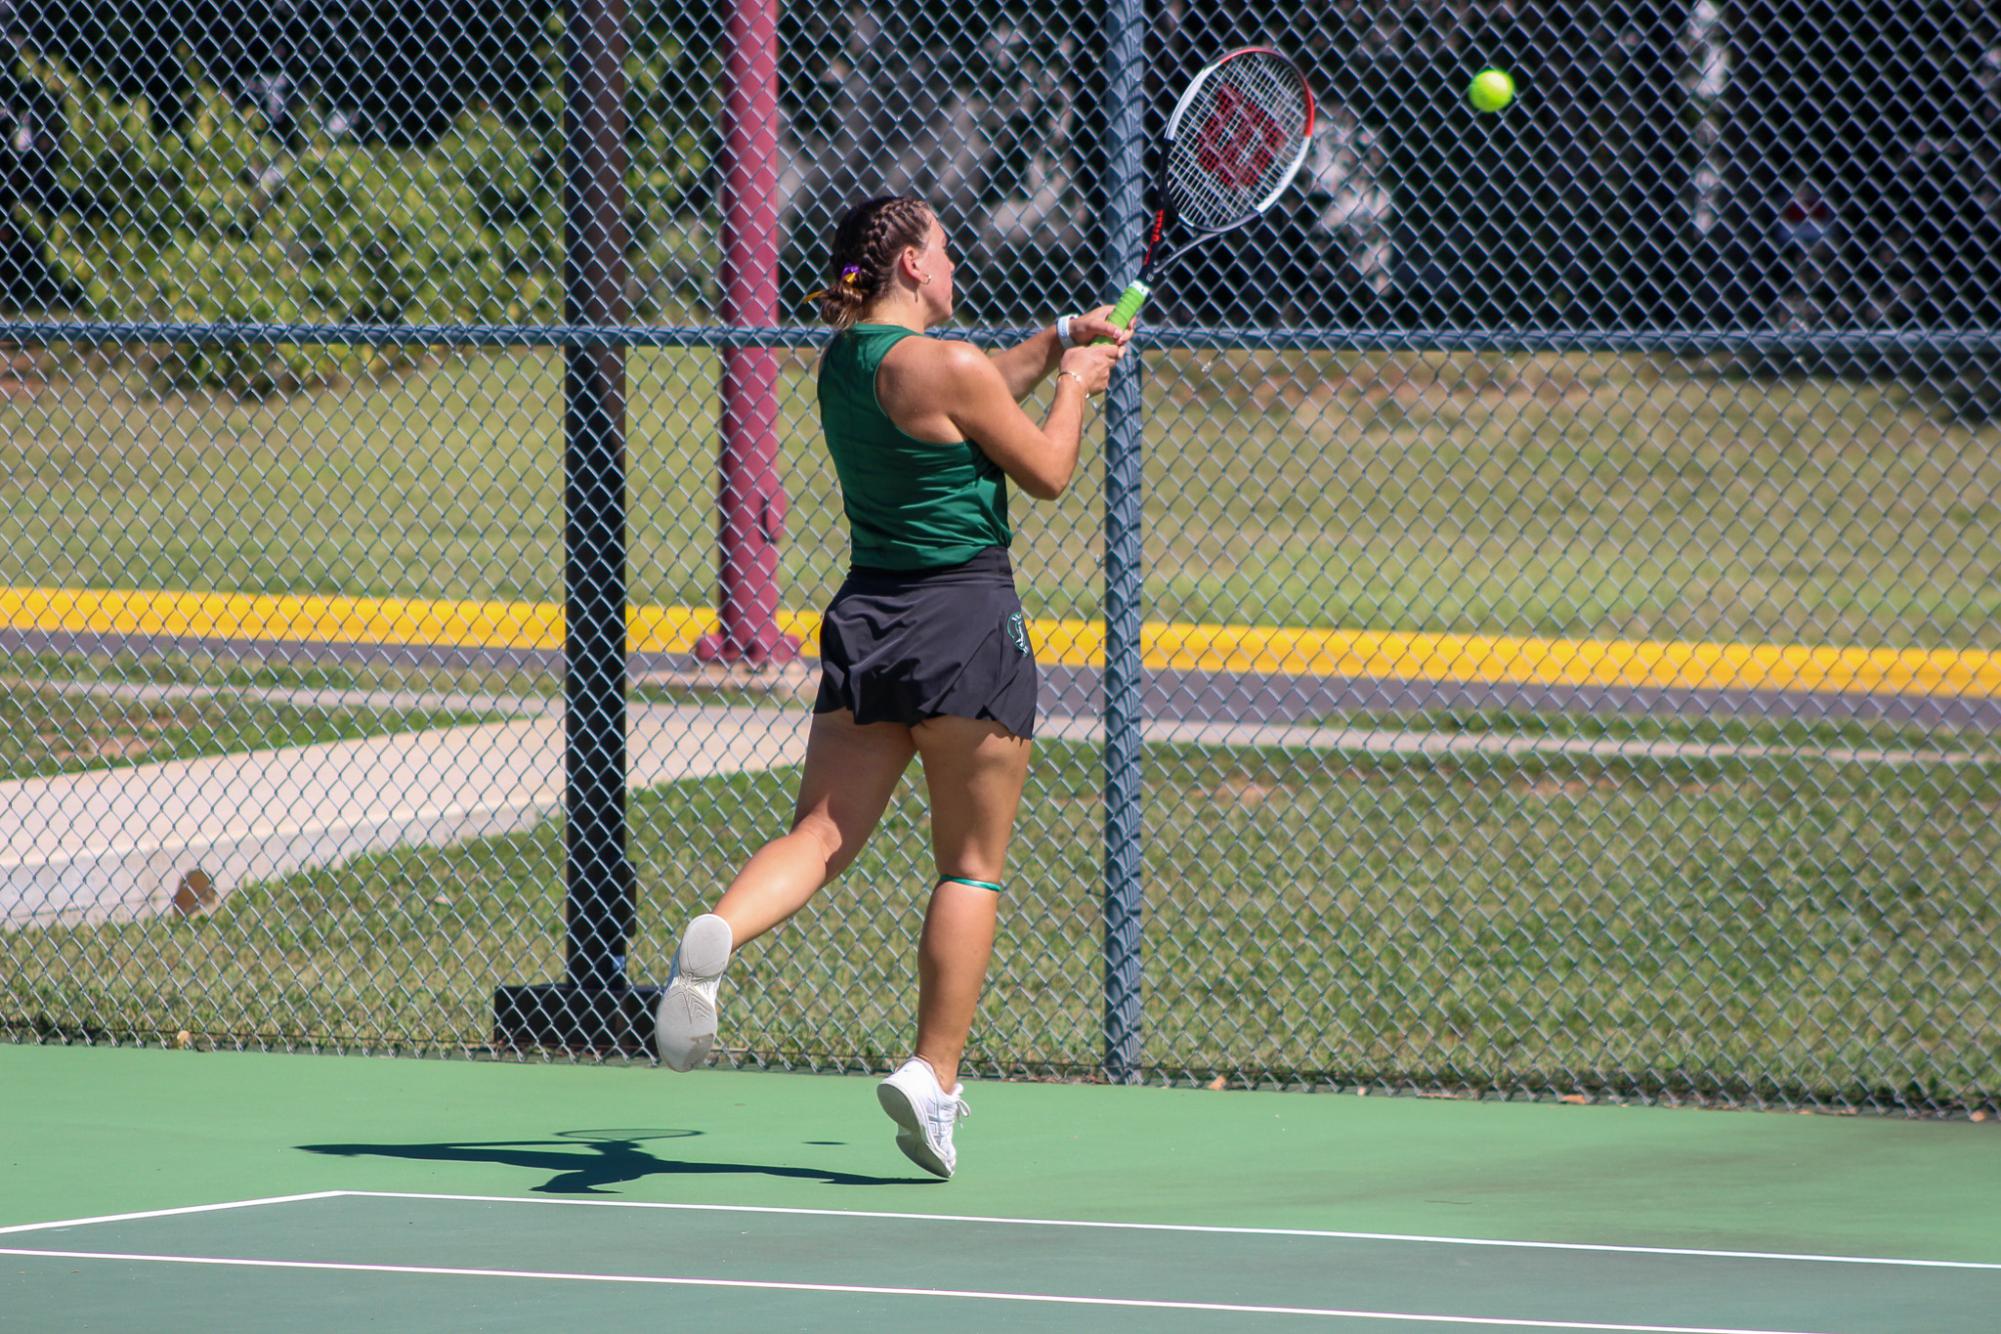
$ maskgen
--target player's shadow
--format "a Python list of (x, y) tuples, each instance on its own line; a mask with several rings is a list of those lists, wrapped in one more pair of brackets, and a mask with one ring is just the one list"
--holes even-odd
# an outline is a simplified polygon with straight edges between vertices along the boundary
[(604, 1188), (657, 1175), (688, 1176), (751, 1174), (845, 1186), (864, 1186), (930, 1183), (932, 1177), (882, 1177), (811, 1167), (702, 1161), (660, 1157), (641, 1146), (648, 1140), (693, 1138), (703, 1132), (686, 1129), (557, 1131), (553, 1138), (512, 1141), (405, 1143), (312, 1144), (295, 1146), (306, 1152), (344, 1157), (371, 1156), (433, 1162), (497, 1164), (554, 1173), (549, 1180), (532, 1188), (536, 1193), (597, 1195), (618, 1193)]

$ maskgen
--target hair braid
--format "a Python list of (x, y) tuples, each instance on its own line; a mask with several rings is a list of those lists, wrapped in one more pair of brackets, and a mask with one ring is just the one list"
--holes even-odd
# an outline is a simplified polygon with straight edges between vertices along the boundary
[(853, 206), (843, 214), (835, 230), (831, 246), (832, 280), (818, 295), (823, 321), (841, 330), (854, 324), (864, 308), (891, 288), (896, 262), (906, 247), (923, 247), (928, 239), (932, 210), (923, 200), (905, 196), (879, 196)]

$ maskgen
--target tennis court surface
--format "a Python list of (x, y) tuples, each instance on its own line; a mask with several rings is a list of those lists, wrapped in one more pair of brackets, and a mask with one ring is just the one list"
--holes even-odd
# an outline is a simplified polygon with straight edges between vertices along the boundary
[(909, 1321), (986, 1329), (1694, 1330), (1984, 1334), (2001, 1326), (2001, 1143), (1995, 1125), (1672, 1109), (975, 1082), (954, 1182), (924, 1180), (898, 1156), (865, 1079), (712, 1071), (677, 1077), (654, 1069), (72, 1048), (0, 1047), (0, 1327), (23, 1329), (635, 1328), (691, 1319), (713, 1328), (864, 1328)]

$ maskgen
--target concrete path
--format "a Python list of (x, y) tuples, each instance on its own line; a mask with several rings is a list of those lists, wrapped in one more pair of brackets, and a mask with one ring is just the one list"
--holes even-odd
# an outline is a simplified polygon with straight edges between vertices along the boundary
[[(1219, 747), (1303, 749), (1400, 756), (1569, 756), (1601, 760), (1668, 761), (1789, 759), (1841, 764), (1890, 765), (1950, 765), (1992, 762), (1996, 756), (1962, 752), (1797, 746), (1639, 738), (1606, 738), (1518, 735), (1490, 732), (1443, 732), (1327, 726), (1319, 727), (1149, 719), (1141, 724), (1145, 744), (1183, 744)], [(1053, 717), (1039, 723), (1037, 737), (1075, 741), (1097, 741), (1103, 737), (1103, 720), (1091, 717)]]
[[(308, 867), (334, 866), (368, 852), (406, 845), (442, 845), (523, 830), (561, 811), (564, 737), (560, 717), (542, 716), (474, 726), (0, 783), (0, 929), (140, 918), (173, 911), (177, 894), (184, 908), (203, 908), (239, 886)], [(690, 706), (634, 708), (628, 732), (629, 779), (636, 789), (703, 775), (759, 771), (800, 761), (811, 716), (806, 711)]]

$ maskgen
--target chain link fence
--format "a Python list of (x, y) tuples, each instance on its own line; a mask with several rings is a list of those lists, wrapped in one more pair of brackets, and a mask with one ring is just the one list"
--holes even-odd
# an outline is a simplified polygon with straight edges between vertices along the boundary
[[(1275, 216), (1169, 277), (1150, 311), (1139, 365), (1105, 404), (1104, 449), (1059, 504), (1018, 506), (1016, 558), (1046, 691), (994, 971), (967, 1059), (981, 1073), (1955, 1111), (2001, 1102), (2001, 638), (2001, 25), (1982, 4), (1615, 0), (1072, 5), (985, 0), (940, 10), (803, 0), (517, 0), (482, 7), (306, 0), (0, 3), (0, 642), (0, 1021), (11, 1039), (457, 1053), (492, 1048), (495, 988), (593, 968), (664, 981), (676, 931), (791, 814), (817, 621), (847, 562), (837, 483), (818, 437), (807, 307), (837, 210), (890, 189), (934, 200), (960, 262), (959, 331), (989, 344), (1115, 294), (1128, 276), (1144, 143), (1192, 70), (1230, 45), (1271, 40), (1299, 58), (1321, 101), (1308, 168)], [(792, 1068), (880, 1070), (906, 1050), (930, 852), (914, 774), (862, 859), (794, 921), (738, 959), (725, 1000), (727, 1059)], [(1464, 95), (1481, 67), (1512, 71), (1520, 99), (1485, 116)], [(628, 941), (614, 890), (637, 888)]]

